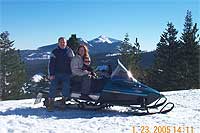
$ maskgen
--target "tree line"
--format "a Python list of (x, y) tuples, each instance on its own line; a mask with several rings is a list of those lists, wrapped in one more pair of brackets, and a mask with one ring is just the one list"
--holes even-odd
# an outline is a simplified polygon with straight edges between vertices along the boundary
[(142, 51), (139, 48), (139, 44), (136, 37), (136, 41), (133, 45), (129, 43), (128, 34), (126, 34), (123, 43), (121, 47), (121, 59), (126, 66), (131, 70), (134, 76), (141, 81), (152, 87), (162, 91), (172, 90), (185, 89), (189, 89), (200, 88), (200, 69), (199, 65), (200, 57), (200, 48), (199, 44), (200, 40), (198, 32), (197, 23), (193, 24), (191, 11), (188, 10), (185, 19), (184, 28), (179, 39), (177, 37), (178, 32), (172, 22), (167, 22), (167, 27), (160, 37), (160, 40), (157, 45), (155, 52), (155, 59), (153, 65), (149, 69), (143, 70), (140, 68), (139, 63), (141, 56)]

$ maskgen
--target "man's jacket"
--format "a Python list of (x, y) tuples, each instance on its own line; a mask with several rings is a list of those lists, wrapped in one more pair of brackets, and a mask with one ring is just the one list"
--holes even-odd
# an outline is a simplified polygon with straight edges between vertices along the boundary
[(74, 55), (74, 54), (71, 48), (69, 48), (61, 49), (59, 46), (53, 50), (50, 57), (49, 68), (49, 72), (50, 76), (57, 74), (71, 74), (71, 70), (70, 65), (71, 60)]

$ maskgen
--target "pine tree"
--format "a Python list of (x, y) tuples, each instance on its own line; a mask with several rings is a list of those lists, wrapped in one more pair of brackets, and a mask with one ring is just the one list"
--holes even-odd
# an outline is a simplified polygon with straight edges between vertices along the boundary
[(128, 67), (129, 67), (130, 62), (131, 58), (130, 60), (130, 55), (132, 51), (132, 44), (128, 41), (130, 40), (129, 37), (128, 33), (126, 33), (125, 36), (124, 40), (121, 45), (119, 50), (121, 54), (121, 58), (120, 59), (125, 66)]
[(163, 33), (160, 38), (160, 42), (157, 45), (156, 53), (155, 57), (156, 57), (152, 71), (150, 71), (150, 78), (149, 76), (151, 86), (161, 90), (170, 90), (175, 89), (178, 85), (177, 80), (178, 82), (178, 77), (179, 53), (178, 54), (179, 47), (179, 43), (176, 36), (177, 36), (178, 31), (177, 31), (172, 23), (168, 23), (167, 26), (167, 28)]
[(5, 66), (6, 61), (5, 59), (7, 54), (7, 50), (8, 52), (13, 45), (13, 42), (15, 41), (10, 41), (8, 37), (9, 35), (9, 34), (7, 31), (0, 34), (0, 64), (1, 62), (0, 67), (0, 99), (3, 100), (4, 98), (4, 96), (6, 88), (6, 64)]
[(76, 52), (76, 51), (79, 45), (78, 39), (76, 38), (76, 34), (72, 34), (68, 41), (67, 42), (68, 46), (72, 49), (75, 54)]
[(136, 38), (134, 45), (133, 44), (130, 56), (130, 64), (129, 66), (131, 71), (135, 78), (140, 80), (141, 78), (142, 80), (142, 70), (139, 65), (139, 64), (141, 60), (141, 55), (140, 44), (138, 43), (138, 39)]
[(8, 37), (9, 35), (9, 33), (8, 32), (4, 32), (0, 34), (0, 55), (1, 53), (0, 64), (1, 68), (0, 71), (1, 75), (1, 79), (0, 84), (1, 82), (1, 89), (0, 87), (1, 93), (1, 98), (2, 100), (11, 99), (16, 99), (20, 96), (23, 95), (23, 91), (22, 87), (24, 84), (26, 80), (26, 75), (24, 63), (21, 60), (20, 54), (19, 51), (12, 48), (14, 41), (10, 41)]
[(3, 90), (3, 75), (2, 70), (3, 72), (2, 68), (3, 69), (2, 63), (2, 59), (3, 51), (1, 49), (1, 42), (0, 44), (0, 102), (2, 100)]
[(181, 73), (181, 77), (182, 87), (187, 89), (192, 88), (200, 88), (200, 80), (199, 82), (200, 76), (199, 78), (200, 70), (199, 72), (200, 67), (199, 64), (200, 56), (199, 49), (200, 51), (199, 44), (199, 34), (196, 33), (198, 32), (197, 23), (195, 23), (193, 27), (192, 16), (191, 11), (188, 10), (186, 15), (185, 20), (183, 32), (181, 38), (180, 36), (181, 42), (181, 57), (180, 55), (181, 62), (180, 69)]
[(120, 48), (121, 58), (122, 63), (133, 73), (134, 77), (138, 79), (141, 75), (141, 71), (139, 65), (139, 61), (141, 60), (141, 56), (140, 43), (139, 45), (138, 40), (136, 37), (136, 41), (133, 46), (129, 41), (129, 37), (127, 32), (124, 39), (124, 40)]

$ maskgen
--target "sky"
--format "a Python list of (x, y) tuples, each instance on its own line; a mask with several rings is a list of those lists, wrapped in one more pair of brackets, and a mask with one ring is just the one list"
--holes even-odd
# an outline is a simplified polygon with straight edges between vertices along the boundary
[(7, 31), (10, 33), (10, 40), (15, 40), (14, 47), (18, 49), (36, 49), (41, 46), (57, 43), (57, 37), (63, 36), (68, 39), (72, 34), (76, 34), (77, 36), (87, 40), (91, 40), (102, 35), (116, 39), (123, 40), (126, 33), (129, 34), (130, 43), (135, 43), (135, 38), (137, 37), (141, 47), (141, 50), (151, 51), (156, 49), (156, 44), (159, 42), (160, 36), (167, 27), (167, 22), (172, 22), (178, 31), (178, 36), (180, 36), (183, 29), (185, 15), (188, 9), (192, 12), (193, 23), (197, 23), (199, 29), (200, 15), (200, 0), (127, 0), (0, 0), (0, 32)]

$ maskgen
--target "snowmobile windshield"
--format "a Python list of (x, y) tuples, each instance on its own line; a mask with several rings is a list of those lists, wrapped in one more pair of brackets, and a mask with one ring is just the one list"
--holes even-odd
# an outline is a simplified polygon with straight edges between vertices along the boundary
[(112, 73), (111, 78), (113, 80), (125, 80), (133, 82), (139, 82), (132, 76), (131, 72), (127, 70), (119, 60), (118, 61), (118, 65)]

